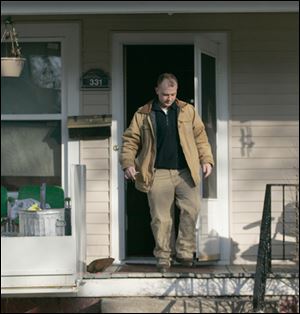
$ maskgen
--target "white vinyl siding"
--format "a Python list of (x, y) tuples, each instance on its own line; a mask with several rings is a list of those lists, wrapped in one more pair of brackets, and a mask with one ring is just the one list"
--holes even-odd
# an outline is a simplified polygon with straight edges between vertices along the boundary
[(106, 114), (110, 113), (110, 99), (109, 101), (110, 94), (109, 92), (93, 90), (84, 90), (83, 93), (83, 114), (86, 115), (97, 115)]
[[(297, 40), (298, 34), (284, 24), (271, 24), (266, 21), (266, 25), (261, 25), (257, 30), (245, 29), (236, 30), (232, 34), (232, 102), (231, 145), (232, 191), (231, 232), (233, 247), (232, 255), (235, 263), (241, 263), (256, 262), (257, 251), (265, 188), (267, 183), (298, 183), (299, 157), (298, 153), (299, 129), (298, 117), (299, 113), (298, 61)], [(277, 188), (277, 193), (273, 193), (274, 202), (272, 206), (272, 237), (278, 240), (283, 239), (280, 232), (275, 235), (275, 230), (280, 227), (280, 218), (282, 207), (282, 199), (281, 192)], [(272, 254), (278, 257), (282, 252), (282, 248), (275, 244), (272, 248)], [(289, 245), (286, 249), (287, 254), (292, 253), (294, 248)], [(287, 237), (287, 241), (294, 242), (295, 237)], [(296, 201), (292, 199), (287, 199), (286, 203)], [(277, 242), (273, 239), (273, 243)]]
[(110, 184), (109, 169), (110, 160), (109, 155), (109, 139), (98, 140), (81, 141), (80, 155), (81, 163), (86, 164), (87, 176), (86, 188), (87, 192), (86, 199), (86, 210), (87, 236), (86, 240), (87, 250), (87, 264), (96, 259), (110, 256), (110, 193), (109, 188)]
[[(166, 14), (104, 15), (75, 16), (82, 24), (82, 73), (93, 68), (99, 68), (111, 74), (111, 36), (114, 31), (121, 32), (139, 31), (156, 32), (159, 38), (159, 31), (190, 32), (229, 32), (230, 103), (230, 169), (230, 220), (233, 262), (255, 262), (259, 231), (259, 222), (262, 213), (265, 185), (269, 183), (298, 183), (298, 127), (299, 94), (298, 69), (298, 13), (255, 13), (237, 14), (174, 14), (170, 16)], [(81, 162), (87, 164), (87, 263), (96, 258), (106, 257), (110, 255), (110, 155), (110, 140), (81, 141)], [(110, 91), (83, 90), (82, 95), (82, 103), (81, 114), (111, 114)], [(50, 21), (73, 20), (74, 16), (63, 15), (49, 17)], [(42, 19), (37, 16), (26, 16), (17, 18), (32, 21)]]
[[(255, 261), (259, 232), (259, 223), (262, 213), (265, 185), (269, 183), (295, 183), (298, 161), (298, 88), (297, 41), (296, 20), (294, 15), (240, 14), (233, 15), (219, 14), (217, 19), (215, 15), (208, 14), (199, 18), (195, 15), (184, 15), (180, 18), (155, 15), (118, 16), (114, 15), (89, 18), (84, 25), (84, 69), (96, 67), (110, 71), (111, 52), (110, 33), (114, 29), (119, 30), (176, 31), (229, 30), (231, 34), (230, 66), (231, 70), (231, 137), (230, 141), (231, 173), (231, 224), (232, 258), (234, 263)], [(97, 99), (92, 96), (84, 97), (84, 114), (111, 113), (110, 106), (106, 107), (105, 92)], [(108, 247), (107, 238), (99, 238), (97, 249)], [(274, 228), (281, 208), (276, 201), (274, 217)], [(98, 225), (109, 230), (104, 217), (97, 217), (103, 223)], [(88, 253), (93, 252), (92, 245), (88, 243)], [(102, 160), (102, 167), (105, 167), (105, 160)], [(92, 224), (88, 224), (88, 230)]]
[[(233, 244), (232, 257), (234, 263), (255, 261), (259, 232), (259, 223), (262, 213), (265, 185), (269, 183), (295, 183), (298, 166), (298, 95), (298, 61), (297, 40), (298, 36), (295, 14), (241, 14), (229, 15), (223, 14), (209, 15), (183, 15), (179, 18), (166, 16), (152, 15), (118, 16), (120, 15), (102, 16), (100, 20), (93, 16), (84, 21), (84, 69), (96, 67), (110, 71), (111, 52), (110, 47), (110, 31), (115, 30), (179, 31), (229, 30), (231, 34), (230, 52), (231, 84), (231, 136), (230, 140), (231, 174), (231, 240)], [(84, 96), (83, 112), (86, 114), (111, 113), (110, 106), (106, 107), (106, 92), (97, 98)], [(97, 248), (108, 248), (107, 238), (99, 238)], [(274, 217), (274, 228), (281, 208), (276, 201)], [(103, 222), (99, 226), (109, 229), (104, 217), (94, 217)], [(102, 169), (106, 167), (105, 160), (102, 160)], [(95, 252), (89, 248), (93, 246), (88, 244), (88, 252)], [(106, 188), (102, 186), (101, 193)], [(97, 164), (101, 160), (93, 162)], [(88, 224), (88, 230), (92, 224)]]
[[(87, 195), (86, 202), (87, 240), (87, 258), (86, 263), (88, 264), (94, 260), (111, 256), (110, 239), (111, 241), (110, 229), (110, 142), (108, 138), (103, 140), (81, 141), (81, 162), (87, 164)], [(110, 76), (110, 66), (109, 61), (110, 57), (109, 40), (110, 35), (107, 29), (101, 30), (101, 26), (99, 26), (100, 19), (95, 19), (92, 17), (84, 20), (83, 35), (83, 72), (88, 70), (97, 68), (107, 72)], [(110, 91), (97, 89), (86, 89), (82, 91), (82, 115), (99, 115), (111, 113), (110, 100)]]

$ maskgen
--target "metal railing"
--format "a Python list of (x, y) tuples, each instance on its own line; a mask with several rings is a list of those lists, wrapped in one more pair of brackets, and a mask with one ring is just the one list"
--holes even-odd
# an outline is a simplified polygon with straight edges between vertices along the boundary
[(296, 250), (295, 254), (299, 255), (298, 247), (299, 241), (299, 190), (299, 184), (267, 184), (266, 186), (262, 218), (260, 232), (260, 238), (258, 250), (256, 269), (255, 276), (253, 299), (253, 310), (256, 312), (263, 310), (264, 306), (264, 301), (267, 277), (272, 270), (272, 249), (271, 226), (272, 216), (271, 218), (272, 196), (272, 187), (282, 187), (282, 255), (281, 260), (287, 260), (286, 249), (286, 188), (289, 187), (294, 188), (295, 195), (293, 199), (296, 220), (295, 221), (296, 231), (295, 229), (296, 245)]

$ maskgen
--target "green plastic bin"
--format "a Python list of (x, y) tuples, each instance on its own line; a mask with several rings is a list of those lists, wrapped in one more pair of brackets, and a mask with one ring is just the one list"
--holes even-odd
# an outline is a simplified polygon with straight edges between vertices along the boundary
[(3, 217), (7, 217), (7, 200), (8, 202), (7, 193), (7, 189), (3, 186), (1, 186), (1, 218)]
[[(48, 203), (49, 204), (51, 208), (64, 208), (64, 193), (63, 189), (59, 186), (56, 186), (46, 185), (46, 203)], [(28, 186), (24, 186), (19, 189), (18, 198), (19, 200), (24, 199), (32, 198), (38, 201), (40, 201), (40, 186), (38, 185), (26, 185)]]

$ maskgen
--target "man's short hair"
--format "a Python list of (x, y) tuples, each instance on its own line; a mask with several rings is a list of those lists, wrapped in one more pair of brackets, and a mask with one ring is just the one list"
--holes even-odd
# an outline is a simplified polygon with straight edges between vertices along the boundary
[(169, 85), (173, 87), (173, 86), (177, 85), (178, 87), (178, 81), (175, 75), (171, 73), (163, 73), (161, 74), (160, 74), (157, 80), (157, 86), (159, 86), (165, 79), (169, 81)]

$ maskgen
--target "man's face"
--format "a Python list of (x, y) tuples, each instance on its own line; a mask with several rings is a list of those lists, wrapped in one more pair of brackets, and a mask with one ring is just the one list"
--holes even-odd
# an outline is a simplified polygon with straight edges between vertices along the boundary
[(155, 90), (161, 105), (163, 108), (167, 108), (170, 107), (175, 100), (176, 98), (178, 85), (174, 82), (175, 83), (171, 85), (171, 82), (165, 78), (159, 86), (155, 88)]

